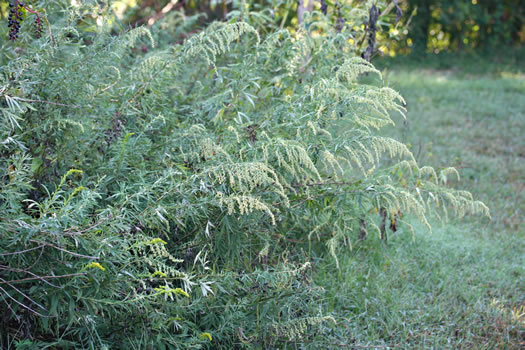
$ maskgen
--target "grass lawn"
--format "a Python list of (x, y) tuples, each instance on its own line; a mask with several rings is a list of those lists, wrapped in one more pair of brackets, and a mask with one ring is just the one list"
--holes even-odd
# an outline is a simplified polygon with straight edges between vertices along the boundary
[(420, 164), (438, 168), (451, 165), (457, 167), (462, 177), (461, 181), (450, 185), (469, 190), (491, 208), (492, 220), (477, 217), (441, 224), (435, 220), (431, 234), (421, 225), (416, 227), (415, 239), (407, 232), (399, 231), (390, 238), (388, 246), (383, 249), (377, 239), (370, 239), (341, 259), (339, 271), (327, 261), (317, 271), (316, 279), (326, 290), (325, 308), (338, 320), (338, 327), (332, 331), (333, 343), (330, 336), (323, 338), (326, 348), (338, 348), (485, 349), (517, 349), (525, 346), (525, 73), (519, 73), (519, 67), (504, 67), (498, 70), (485, 62), (483, 66), (491, 69), (475, 69), (476, 60), (469, 60), (441, 69), (409, 65), (385, 68), (385, 81), (405, 96), (408, 106), (408, 123), (402, 123), (387, 132), (410, 145)]

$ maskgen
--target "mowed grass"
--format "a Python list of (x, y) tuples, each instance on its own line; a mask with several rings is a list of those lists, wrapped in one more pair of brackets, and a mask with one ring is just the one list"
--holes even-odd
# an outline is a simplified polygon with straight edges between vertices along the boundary
[(495, 72), (488, 75), (465, 75), (460, 66), (452, 69), (443, 71), (427, 69), (411, 71), (387, 72), (385, 78), (388, 84), (403, 94), (406, 98), (409, 112), (407, 125), (401, 125), (391, 132), (406, 143), (410, 145), (420, 164), (431, 165), (437, 168), (449, 166), (455, 166), (461, 174), (461, 182), (455, 186), (469, 190), (479, 199), (485, 202), (491, 209), (493, 220), (490, 226), (496, 235), (504, 232), (525, 231), (525, 73)]
[(517, 69), (507, 72), (496, 69), (474, 74), (472, 68), (476, 61), (467, 61), (443, 70), (412, 66), (390, 67), (384, 77), (388, 85), (401, 92), (408, 102), (408, 124), (401, 121), (387, 133), (409, 144), (421, 165), (431, 165), (435, 167), (456, 166), (461, 174), (461, 181), (449, 185), (471, 191), (477, 199), (484, 201), (491, 209), (492, 220), (480, 217), (455, 220), (442, 224), (434, 220), (432, 234), (421, 225), (416, 227), (416, 236), (402, 230), (391, 236), (385, 248), (374, 236), (340, 259), (340, 270), (327, 260), (319, 266), (315, 278), (326, 291), (326, 299), (319, 303), (338, 320), (338, 325), (331, 335), (319, 340), (324, 348), (357, 348), (458, 349), (516, 349), (525, 347), (525, 76)]

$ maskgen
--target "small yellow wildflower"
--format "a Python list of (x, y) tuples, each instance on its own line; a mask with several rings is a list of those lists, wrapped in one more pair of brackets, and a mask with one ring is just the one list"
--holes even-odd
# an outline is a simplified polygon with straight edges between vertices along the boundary
[(206, 332), (204, 334), (203, 332), (200, 336), (201, 339), (206, 339), (206, 338), (210, 341), (212, 341), (212, 337), (210, 333)]
[(177, 288), (173, 289), (166, 286), (162, 286), (153, 289), (158, 293), (155, 295), (170, 294), (180, 294), (184, 296), (189, 298), (190, 296), (189, 294), (182, 289), (181, 288)]
[(100, 263), (96, 262), (93, 262), (91, 263), (85, 267), (88, 268), (97, 268), (103, 271), (105, 271), (105, 269)]
[(184, 295), (184, 296), (189, 298), (190, 297), (188, 293), (182, 289), (180, 288), (176, 288), (175, 290), (175, 294), (179, 294)]
[(168, 277), (167, 274), (164, 273), (160, 271), (155, 271), (152, 275), (152, 277), (161, 276), (159, 277), (164, 277), (164, 278)]
[(78, 169), (70, 169), (65, 175), (65, 177), (67, 177), (72, 174), (79, 174), (83, 173), (83, 171)]
[(160, 238), (156, 238), (152, 240), (151, 239), (150, 244), (154, 245), (153, 244), (163, 243), (161, 244), (166, 244), (168, 243)]
[(83, 186), (78, 186), (80, 187), (75, 188), (72, 194), (71, 193), (71, 197), (72, 197), (78, 193), (79, 192), (83, 190), (86, 190), (87, 188)]

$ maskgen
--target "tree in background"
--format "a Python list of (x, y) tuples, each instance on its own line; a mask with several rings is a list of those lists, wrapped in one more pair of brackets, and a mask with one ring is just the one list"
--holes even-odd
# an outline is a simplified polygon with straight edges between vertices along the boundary
[(486, 49), (508, 45), (518, 45), (525, 42), (525, 7), (522, 1), (518, 0), (457, 1), (449, 0), (442, 1), (424, 0), (407, 0), (403, 5), (406, 9), (405, 21), (410, 18), (410, 37), (412, 52), (419, 53), (429, 50), (438, 52), (442, 50)]
[[(427, 51), (436, 52), (443, 50), (485, 49), (507, 45), (519, 45), (525, 41), (525, 7), (521, 0), (480, 0), (462, 1), (446, 0), (442, 1), (430, 0), (399, 0), (394, 2), (403, 9), (402, 23), (409, 24), (410, 35), (401, 24), (394, 25), (394, 11), (390, 13), (381, 13), (381, 20), (377, 28), (387, 34), (378, 36), (378, 39), (392, 49), (404, 53), (403, 46), (394, 41), (403, 38), (406, 42), (405, 47), (418, 54)], [(198, 15), (198, 23), (202, 26), (215, 20), (225, 20), (240, 19), (244, 16), (256, 16), (259, 29), (284, 28), (294, 29), (302, 19), (305, 13), (314, 10), (319, 11), (330, 17), (333, 24), (343, 29), (345, 22), (344, 18), (352, 9), (359, 8), (361, 1), (343, 0), (335, 1), (313, 0), (177, 0), (121, 0), (112, 2), (113, 6), (123, 23), (133, 26), (144, 24), (150, 26), (172, 11), (183, 11), (188, 16)], [(0, 17), (7, 18), (9, 10), (7, 1), (0, 3)], [(189, 33), (179, 33), (185, 37)], [(381, 2), (376, 3), (381, 9)], [(370, 5), (375, 1), (368, 1)], [(389, 9), (383, 6), (382, 10)]]

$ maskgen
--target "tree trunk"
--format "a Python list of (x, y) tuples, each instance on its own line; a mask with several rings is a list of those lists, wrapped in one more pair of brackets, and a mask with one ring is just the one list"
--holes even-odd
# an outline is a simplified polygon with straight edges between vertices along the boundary
[(304, 19), (304, 15), (306, 12), (310, 12), (313, 10), (314, 0), (298, 0), (297, 11), (298, 20), (298, 24), (301, 25), (302, 24)]

